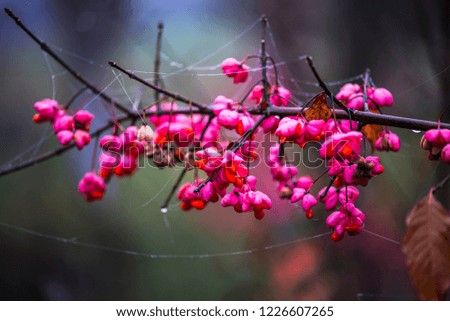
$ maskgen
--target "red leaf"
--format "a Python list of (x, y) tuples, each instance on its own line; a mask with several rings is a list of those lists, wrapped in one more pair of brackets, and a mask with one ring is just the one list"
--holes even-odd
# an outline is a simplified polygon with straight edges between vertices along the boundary
[(427, 196), (420, 200), (408, 214), (406, 222), (408, 229), (402, 245), (403, 252), (405, 253), (410, 276), (412, 282), (419, 294), (420, 299), (425, 300), (431, 300), (444, 299), (446, 292), (450, 286), (450, 246), (449, 242), (450, 216), (448, 211), (435, 199), (432, 189)]

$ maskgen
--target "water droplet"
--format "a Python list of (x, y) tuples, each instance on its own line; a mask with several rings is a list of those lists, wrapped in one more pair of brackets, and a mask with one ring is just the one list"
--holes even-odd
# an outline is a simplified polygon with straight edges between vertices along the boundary
[(167, 207), (163, 207), (160, 209), (162, 213), (167, 213), (168, 212), (168, 208)]
[(413, 132), (419, 134), (417, 133), (421, 133), (421, 130), (412, 130)]

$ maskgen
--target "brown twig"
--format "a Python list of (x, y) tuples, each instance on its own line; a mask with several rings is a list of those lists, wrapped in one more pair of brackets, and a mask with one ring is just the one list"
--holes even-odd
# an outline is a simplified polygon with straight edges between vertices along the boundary
[[(160, 73), (159, 75), (161, 59), (160, 58), (161, 56), (162, 38), (164, 26), (162, 22), (159, 22), (158, 25), (157, 38), (156, 49), (156, 53), (154, 63), (154, 73), (155, 71), (154, 84), (157, 87), (161, 86), (160, 85)], [(159, 101), (160, 97), (160, 93), (159, 91), (155, 91), (154, 96), (155, 101)], [(160, 111), (161, 109), (161, 104), (157, 102), (157, 110)]]
[(46, 43), (42, 41), (21, 22), (20, 18), (15, 15), (10, 9), (6, 8), (4, 10), (8, 16), (12, 18), (21, 29), (40, 46), (41, 50), (42, 50), (48, 54), (65, 69), (69, 73), (77, 80), (88, 88), (97, 95), (107, 102), (110, 103), (114, 102), (114, 105), (120, 110), (128, 115), (132, 115), (131, 114), (130, 110), (124, 106), (114, 101), (114, 99), (100, 90), (83, 77), (54, 52)]
[(175, 93), (173, 93), (164, 89), (154, 85), (130, 72), (120, 66), (115, 62), (109, 60), (109, 65), (114, 68), (124, 73), (130, 78), (135, 80), (148, 87), (176, 100), (187, 104), (191, 104), (197, 108), (204, 113), (212, 113), (208, 106), (191, 100), (185, 97)]
[(353, 114), (353, 110), (352, 109), (348, 109), (341, 101), (337, 99), (319, 75), (313, 63), (312, 57), (308, 56), (306, 59), (310, 68), (319, 84), (320, 87), (324, 90), (328, 97), (329, 97), (335, 102), (337, 106), (346, 112), (347, 112), (348, 116), (349, 116)]
[[(361, 122), (365, 124), (377, 124), (414, 130), (425, 130), (438, 128), (438, 122), (388, 115), (382, 115), (369, 112), (370, 113), (357, 111), (353, 115), (353, 120)], [(20, 170), (34, 165), (61, 154), (74, 147), (76, 144), (70, 144), (46, 153), (7, 169), (0, 171), (0, 177)], [(276, 115), (281, 117), (288, 116), (294, 116), (307, 110), (307, 108), (299, 107), (277, 107), (268, 111), (268, 115)], [(95, 132), (91, 134), (93, 138), (110, 128), (116, 123), (139, 118), (140, 113), (132, 113), (131, 116), (125, 115), (119, 118), (115, 121), (111, 121), (107, 124)], [(169, 114), (185, 114), (187, 115), (191, 113), (190, 109), (185, 108), (181, 108), (173, 111), (163, 110), (159, 113), (156, 111), (146, 111), (144, 116), (149, 116)], [(344, 111), (336, 110), (336, 119), (346, 119), (349, 117)], [(193, 114), (212, 115), (212, 110), (208, 109), (207, 111), (193, 110)], [(440, 128), (445, 129), (450, 129), (450, 123), (440, 123)], [(255, 109), (247, 111), (251, 114), (260, 115), (261, 111)]]

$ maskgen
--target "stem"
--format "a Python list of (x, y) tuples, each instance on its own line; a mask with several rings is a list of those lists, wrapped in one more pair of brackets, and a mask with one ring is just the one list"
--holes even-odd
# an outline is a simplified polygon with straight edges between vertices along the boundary
[(366, 69), (365, 73), (364, 74), (363, 92), (364, 107), (364, 111), (368, 112), (369, 110), (368, 104), (367, 89), (368, 84), (370, 75), (370, 69)]
[[(438, 123), (436, 122), (418, 119), (387, 115), (355, 111), (352, 117), (355, 120), (367, 124), (376, 124), (408, 129), (415, 130), (425, 130), (438, 128)], [(51, 158), (59, 155), (76, 146), (73, 143), (48, 152), (0, 172), (0, 177), (20, 170), (42, 162)], [(277, 107), (276, 109), (268, 110), (266, 115), (276, 115), (281, 117), (288, 116), (296, 116), (308, 108), (300, 107)], [(110, 121), (98, 130), (90, 135), (94, 138), (99, 135), (104, 131), (123, 121), (134, 120), (140, 117), (140, 112), (133, 112), (130, 116), (126, 115)], [(169, 114), (191, 114), (191, 109), (180, 108), (172, 111), (168, 110), (164, 110), (159, 113), (156, 111), (146, 111), (144, 116), (151, 116)], [(336, 119), (347, 119), (348, 115), (344, 111), (336, 110)], [(192, 111), (194, 114), (213, 115), (212, 110), (208, 109), (203, 111), (197, 110)], [(450, 129), (450, 124), (440, 122), (440, 129)], [(247, 111), (251, 114), (260, 115), (261, 111), (255, 109)]]
[(279, 87), (279, 83), (278, 72), (276, 64), (274, 60), (271, 56), (268, 56), (268, 58), (270, 61), (274, 70), (275, 76), (275, 81), (276, 87)]
[(182, 181), (184, 177), (187, 172), (187, 168), (185, 167), (180, 174), (177, 180), (173, 186), (170, 192), (163, 203), (160, 208), (163, 209), (167, 209), (170, 202), (173, 196), (177, 190)]
[(450, 174), (448, 174), (443, 180), (433, 187), (435, 188), (431, 189), (433, 190), (433, 194), (436, 190), (438, 190), (444, 187), (446, 183), (450, 180)]
[(76, 79), (83, 84), (93, 92), (107, 102), (110, 103), (114, 102), (115, 106), (120, 110), (128, 115), (131, 115), (131, 112), (124, 106), (114, 101), (114, 99), (104, 93), (84, 78), (53, 51), (46, 43), (42, 41), (25, 26), (17, 16), (15, 16), (11, 9), (5, 8), (6, 14), (13, 19), (20, 28), (34, 41), (38, 44), (43, 51), (47, 53)]
[[(74, 142), (64, 146), (60, 147), (40, 155), (27, 161), (25, 161), (13, 167), (7, 169), (0, 172), (0, 177), (20, 170), (37, 164), (43, 162), (52, 158), (60, 155), (70, 150), (76, 146)], [(103, 132), (109, 129), (114, 126), (114, 122), (109, 122), (91, 134), (91, 138), (97, 137)]]
[(327, 194), (337, 177), (338, 176), (333, 176), (329, 183), (329, 184), (326, 189), (320, 196), (319, 198), (321, 199), (325, 198)]
[(191, 104), (196, 107), (201, 111), (206, 114), (212, 113), (208, 106), (191, 100), (185, 97), (178, 94), (173, 93), (152, 84), (141, 78), (137, 76), (133, 73), (126, 70), (120, 66), (115, 62), (109, 60), (109, 65), (114, 68), (126, 74), (130, 78), (135, 80), (148, 87), (176, 100), (187, 104)]
[(264, 106), (264, 108), (267, 108), (269, 104), (269, 87), (268, 89), (269, 84), (267, 80), (267, 65), (266, 44), (265, 37), (266, 35), (267, 19), (264, 14), (261, 18), (262, 26), (261, 47), (261, 58), (260, 58), (262, 70), (263, 93), (263, 103), (259, 105)]
[[(159, 88), (160, 82), (160, 73), (159, 75), (161, 59), (160, 61), (162, 42), (162, 38), (164, 26), (162, 22), (159, 22), (158, 25), (157, 39), (156, 50), (156, 54), (154, 62), (154, 70), (155, 74), (154, 85)], [(154, 96), (155, 101), (159, 101), (160, 97), (160, 93), (159, 91), (155, 91)], [(160, 111), (161, 109), (161, 104), (157, 102), (157, 110)]]
[(347, 112), (348, 116), (349, 116), (355, 112), (351, 109), (348, 109), (341, 101), (337, 99), (319, 75), (313, 63), (312, 57), (308, 56), (306, 59), (310, 68), (312, 71), (318, 82), (320, 87), (324, 90), (328, 97), (329, 97), (343, 110)]

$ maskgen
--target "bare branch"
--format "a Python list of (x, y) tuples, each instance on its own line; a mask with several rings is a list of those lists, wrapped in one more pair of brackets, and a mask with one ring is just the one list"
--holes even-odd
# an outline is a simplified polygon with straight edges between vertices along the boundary
[(148, 82), (123, 68), (113, 61), (109, 61), (109, 65), (114, 68), (117, 69), (125, 74), (130, 78), (135, 80), (148, 87), (176, 100), (187, 104), (191, 104), (192, 106), (196, 107), (205, 114), (208, 113), (212, 113), (208, 106), (191, 100), (185, 97), (178, 94), (173, 93)]
[(15, 16), (11, 9), (5, 8), (6, 14), (13, 19), (20, 28), (24, 31), (39, 45), (41, 49), (48, 54), (65, 69), (69, 73), (77, 80), (88, 88), (94, 93), (99, 96), (104, 100), (109, 103), (113, 103), (117, 108), (128, 115), (131, 115), (131, 112), (124, 106), (115, 101), (114, 99), (100, 90), (94, 85), (84, 78), (53, 51), (46, 43), (42, 41), (22, 23), (19, 17)]

